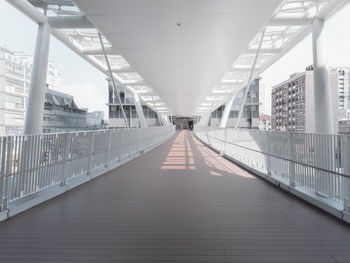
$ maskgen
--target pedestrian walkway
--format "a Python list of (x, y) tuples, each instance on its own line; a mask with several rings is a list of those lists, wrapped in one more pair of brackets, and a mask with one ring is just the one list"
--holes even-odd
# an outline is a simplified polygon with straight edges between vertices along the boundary
[(182, 262), (318, 262), (350, 262), (350, 227), (331, 216), (241, 169), (212, 151), (197, 140), (190, 131), (181, 131), (161, 146), (114, 170), (59, 197), (55, 198), (14, 217), (0, 224), (0, 262)]

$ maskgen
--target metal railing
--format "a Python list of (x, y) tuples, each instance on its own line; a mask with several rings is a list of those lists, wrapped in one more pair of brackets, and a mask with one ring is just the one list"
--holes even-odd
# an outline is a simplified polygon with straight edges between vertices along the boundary
[(338, 203), (344, 210), (349, 211), (350, 185), (350, 136), (344, 135), (300, 133), (268, 131), (237, 129), (222, 129), (215, 127), (195, 127), (195, 133), (198, 138), (218, 151), (258, 173), (273, 178), (277, 181), (294, 189), (320, 198), (316, 199)]
[(80, 176), (87, 177), (93, 177), (101, 174), (133, 158), (143, 152), (155, 147), (171, 137), (175, 131), (174, 126), (160, 126), (158, 127), (127, 129), (116, 129), (80, 132), (46, 134), (22, 136), (14, 136), (0, 137), (0, 212), (7, 209), (10, 202), (22, 199), (27, 199), (54, 186), (62, 186), (66, 185), (68, 181)]

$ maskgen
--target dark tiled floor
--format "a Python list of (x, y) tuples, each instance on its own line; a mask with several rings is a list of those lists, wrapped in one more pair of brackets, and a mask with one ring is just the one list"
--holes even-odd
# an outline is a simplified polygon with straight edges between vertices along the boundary
[(200, 143), (188, 132), (182, 132), (158, 148), (128, 163), (93, 181), (17, 216), (0, 224), (0, 262), (269, 262), (350, 262), (350, 227), (325, 213), (297, 199), (242, 170), (233, 164), (220, 157)]

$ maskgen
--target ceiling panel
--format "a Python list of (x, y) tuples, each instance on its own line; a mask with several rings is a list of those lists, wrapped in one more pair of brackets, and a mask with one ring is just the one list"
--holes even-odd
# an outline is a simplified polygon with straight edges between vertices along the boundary
[(76, 0), (75, 2), (88, 18), (121, 53), (126, 60), (133, 66), (144, 79), (146, 83), (152, 87), (168, 105), (175, 114), (185, 116), (192, 115), (203, 100), (244, 50), (252, 39), (269, 19), (280, 2), (279, 0), (142, 0)]

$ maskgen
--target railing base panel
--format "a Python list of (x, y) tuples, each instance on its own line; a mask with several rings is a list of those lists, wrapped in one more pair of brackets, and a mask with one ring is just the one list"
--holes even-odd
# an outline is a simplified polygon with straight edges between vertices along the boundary
[(8, 218), (8, 210), (3, 210), (5, 211), (1, 211), (0, 214), (0, 222), (3, 221)]

